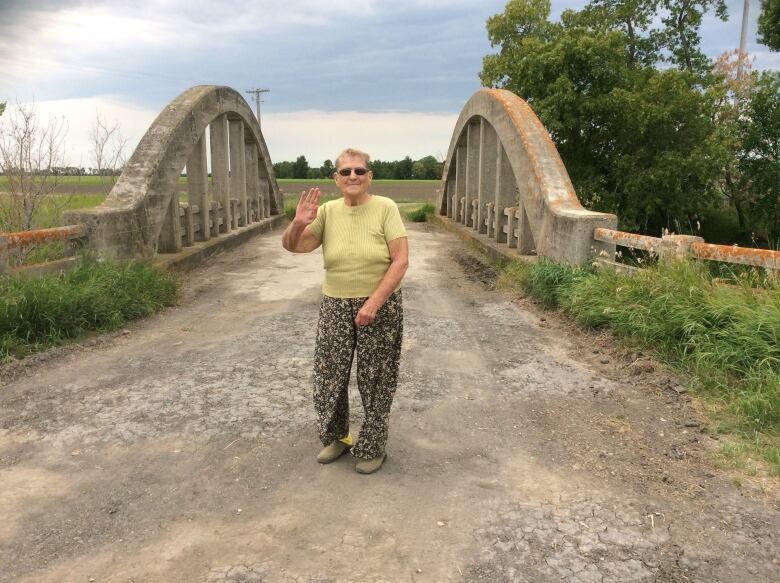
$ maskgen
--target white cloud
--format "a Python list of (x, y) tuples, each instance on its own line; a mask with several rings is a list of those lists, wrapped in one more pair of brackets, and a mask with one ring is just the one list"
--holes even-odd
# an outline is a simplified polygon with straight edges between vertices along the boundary
[[(122, 134), (128, 141), (127, 158), (131, 155), (133, 150), (159, 112), (143, 109), (109, 96), (97, 96), (91, 98), (44, 101), (35, 103), (36, 112), (43, 123), (50, 118), (63, 117), (67, 124), (68, 130), (64, 141), (67, 165), (89, 167), (93, 165), (89, 135), (95, 123), (98, 114), (111, 125), (115, 122), (119, 122)], [(8, 104), (9, 109), (13, 109), (13, 104)]]

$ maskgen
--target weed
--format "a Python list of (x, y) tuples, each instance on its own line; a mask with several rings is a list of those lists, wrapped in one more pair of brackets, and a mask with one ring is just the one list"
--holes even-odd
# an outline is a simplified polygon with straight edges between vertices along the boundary
[(698, 393), (712, 402), (721, 426), (746, 439), (759, 435), (753, 447), (778, 470), (776, 441), (780, 431), (780, 287), (773, 280), (759, 276), (756, 271), (738, 271), (724, 284), (722, 278), (714, 277), (705, 264), (684, 263), (652, 266), (638, 271), (634, 276), (621, 275), (611, 270), (591, 270), (542, 261), (530, 266), (509, 265), (499, 278), (505, 285), (521, 287), (550, 307), (558, 306), (583, 326), (609, 328), (628, 340), (656, 351), (663, 360), (693, 375), (693, 383)]
[(0, 279), (0, 360), (12, 355), (19, 355), (81, 335), (89, 331), (102, 331), (114, 329), (129, 321), (150, 315), (164, 306), (173, 305), (177, 294), (178, 282), (174, 275), (156, 269), (144, 262), (119, 263), (96, 260), (84, 255), (73, 270), (62, 275), (31, 278), (7, 277)]
[(404, 211), (404, 214), (407, 219), (413, 222), (426, 222), (428, 215), (432, 215), (435, 211), (435, 207), (431, 203), (426, 203), (414, 209)]

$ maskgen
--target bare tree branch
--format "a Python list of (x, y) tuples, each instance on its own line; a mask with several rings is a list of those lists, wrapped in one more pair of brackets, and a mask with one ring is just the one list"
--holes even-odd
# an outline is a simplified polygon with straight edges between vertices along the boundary
[(100, 178), (101, 184), (105, 194), (108, 195), (126, 161), (127, 139), (122, 136), (119, 122), (115, 121), (111, 126), (97, 111), (95, 123), (88, 135), (91, 143), (94, 168)]

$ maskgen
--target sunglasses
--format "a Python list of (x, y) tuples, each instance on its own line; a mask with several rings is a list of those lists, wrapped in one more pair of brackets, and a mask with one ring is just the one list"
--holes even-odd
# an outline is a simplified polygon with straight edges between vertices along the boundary
[(346, 167), (348, 168), (342, 168), (337, 171), (340, 176), (346, 177), (350, 176), (353, 171), (358, 176), (362, 176), (367, 174), (368, 170), (363, 167), (358, 167), (352, 168)]

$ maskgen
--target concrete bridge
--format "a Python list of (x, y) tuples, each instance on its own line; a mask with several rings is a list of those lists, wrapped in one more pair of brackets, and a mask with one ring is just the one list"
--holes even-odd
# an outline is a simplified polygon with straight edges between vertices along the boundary
[[(386, 464), (377, 475), (359, 476), (346, 457), (327, 467), (313, 461), (318, 448), (311, 402), (310, 374), (322, 268), (321, 255), (290, 256), (281, 249), (279, 230), (266, 232), (190, 271), (179, 306), (117, 333), (90, 339), (0, 369), (0, 581), (86, 582), (509, 581), (679, 581), (777, 581), (780, 520), (776, 491), (742, 476), (741, 485), (711, 461), (719, 440), (703, 429), (704, 419), (680, 380), (643, 354), (616, 347), (608, 337), (584, 333), (529, 301), (491, 290), (492, 274), (447, 231), (425, 224), (409, 225), (411, 265), (405, 284), (405, 341)], [(504, 141), (497, 117), (483, 116), (455, 131), (454, 148), (466, 147), (447, 166), (445, 191), (489, 204), (484, 187), (471, 190), (474, 160)], [(243, 203), (205, 204), (211, 216), (189, 248), (201, 248), (232, 235), (215, 231), (214, 220), (237, 234), (273, 218), (280, 208), (269, 174), (267, 198), (251, 207), (249, 189), (242, 227)], [(574, 201), (559, 204), (566, 211), (535, 224), (533, 216), (546, 204), (511, 173), (497, 167), (493, 179), (515, 182), (516, 238), (520, 251), (557, 252), (542, 245), (546, 222), (568, 222)], [(132, 241), (144, 254), (171, 237), (162, 233), (178, 210), (162, 180), (150, 204), (117, 197), (123, 224), (144, 225), (146, 235)], [(478, 206), (471, 223), (452, 228), (475, 231), (484, 219), (486, 232), (512, 234), (511, 218)], [(105, 210), (79, 216), (109, 249), (118, 249), (117, 238), (101, 226)], [(208, 113), (187, 138), (202, 153), (201, 127), (214, 122)], [(352, 389), (353, 426), (360, 424), (360, 402)], [(475, 208), (449, 196), (448, 210)], [(172, 169), (193, 155), (185, 150), (169, 162)]]

